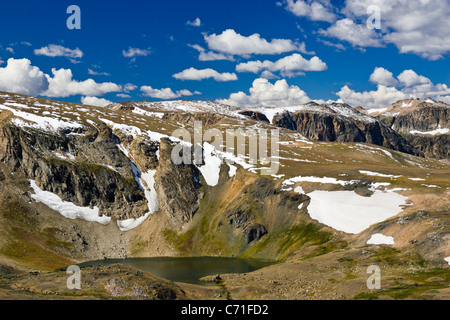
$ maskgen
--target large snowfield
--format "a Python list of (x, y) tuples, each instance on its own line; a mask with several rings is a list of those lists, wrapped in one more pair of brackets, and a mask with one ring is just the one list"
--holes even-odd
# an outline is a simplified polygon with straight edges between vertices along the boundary
[(399, 194), (392, 192), (385, 192), (376, 190), (372, 196), (368, 197), (361, 196), (352, 191), (314, 191), (308, 194), (312, 201), (308, 207), (308, 211), (312, 219), (316, 220), (336, 230), (352, 234), (357, 234), (363, 231), (372, 225), (383, 221), (398, 214), (402, 211), (401, 205), (405, 205), (407, 198)]

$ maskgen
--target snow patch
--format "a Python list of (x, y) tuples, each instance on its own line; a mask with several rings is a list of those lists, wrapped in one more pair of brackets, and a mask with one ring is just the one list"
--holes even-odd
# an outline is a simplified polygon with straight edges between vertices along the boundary
[(386, 108), (375, 108), (373, 109), (368, 109), (367, 112), (369, 114), (378, 113), (382, 113), (386, 111), (388, 109)]
[(161, 112), (154, 112), (146, 111), (137, 107), (135, 107), (132, 111), (133, 113), (147, 116), (152, 117), (163, 118), (165, 114)]
[(149, 211), (143, 216), (136, 219), (118, 220), (117, 225), (121, 231), (126, 232), (131, 230), (141, 225), (150, 215), (154, 213), (159, 209), (159, 205), (158, 196), (154, 186), (155, 184), (154, 176), (157, 170), (151, 170), (146, 173), (141, 173), (133, 163), (132, 164), (133, 172), (135, 173), (135, 177), (141, 189), (144, 191), (145, 197), (148, 203), (148, 207)]
[(228, 163), (229, 169), (229, 176), (230, 178), (236, 176), (237, 168), (236, 166)]
[(369, 240), (368, 239), (367, 244), (371, 244), (378, 245), (383, 244), (388, 245), (392, 245), (396, 242), (394, 242), (394, 238), (391, 236), (386, 236), (382, 234), (378, 233), (377, 234), (373, 234)]
[(406, 102), (404, 102), (402, 103), (401, 107), (410, 107), (412, 105), (412, 101), (407, 104)]
[[(63, 121), (58, 119), (48, 117), (44, 117), (10, 108), (0, 104), (0, 109), (11, 111), (16, 117), (23, 118), (21, 119), (12, 119), (12, 122), (16, 125), (22, 127), (29, 127), (34, 128), (40, 130), (58, 132), (59, 130), (77, 128), (82, 128), (83, 126), (79, 123)], [(21, 120), (24, 119), (25, 121)]]
[(382, 187), (386, 187), (391, 185), (390, 183), (386, 182), (376, 182), (372, 183), (370, 188), (369, 189), (369, 190), (374, 191), (379, 188)]
[(133, 126), (123, 124), (119, 124), (109, 120), (103, 118), (99, 118), (99, 120), (100, 120), (109, 126), (114, 130), (118, 130), (124, 132), (126, 135), (131, 136), (136, 140), (137, 136), (141, 136), (142, 135), (142, 131), (140, 128)]
[(134, 229), (139, 226), (149, 217), (151, 213), (149, 211), (146, 215), (137, 219), (130, 219), (117, 221), (117, 225), (122, 232), (126, 232), (131, 230)]
[[(246, 117), (237, 112), (241, 110), (240, 108), (232, 107), (223, 104), (206, 101), (189, 101), (177, 100), (175, 101), (147, 102), (138, 102), (133, 105), (136, 109), (140, 109), (136, 106), (139, 106), (153, 110), (167, 112), (180, 111), (188, 113), (208, 113), (221, 114), (231, 116), (237, 118), (245, 119)], [(145, 110), (141, 111), (149, 112)], [(140, 112), (139, 110), (136, 112)]]
[(304, 191), (302, 187), (300, 186), (299, 186), (295, 188), (294, 191), (295, 192), (300, 194), (304, 194)]
[(450, 131), (450, 129), (448, 128), (441, 128), (440, 124), (438, 127), (438, 129), (430, 131), (423, 132), (414, 130), (410, 131), (410, 134), (414, 134), (429, 135), (437, 135), (448, 134)]
[(398, 178), (402, 176), (400, 175), (396, 176), (394, 175), (384, 174), (376, 172), (367, 171), (361, 170), (359, 170), (360, 173), (365, 175), (374, 176), (384, 177), (393, 178)]
[(132, 126), (124, 124), (119, 124), (104, 118), (99, 118), (101, 121), (108, 125), (111, 129), (116, 130), (122, 131), (125, 135), (131, 136), (135, 139), (139, 136), (147, 136), (150, 140), (159, 142), (163, 138), (168, 138), (172, 140), (172, 141), (176, 141), (180, 140), (173, 137), (169, 137), (168, 135), (152, 131), (149, 130), (145, 131), (135, 126)]
[(63, 201), (60, 197), (55, 194), (50, 192), (44, 191), (38, 187), (34, 180), (29, 180), (30, 184), (33, 189), (35, 194), (30, 197), (38, 202), (42, 203), (54, 210), (58, 212), (65, 217), (73, 220), (78, 219), (82, 219), (91, 222), (97, 222), (103, 225), (106, 225), (110, 223), (111, 219), (110, 217), (103, 216), (99, 216), (99, 207), (94, 207), (93, 209), (86, 207), (80, 207), (71, 202)]
[(202, 174), (205, 179), (206, 183), (210, 186), (216, 186), (219, 181), (220, 171), (220, 167), (222, 163), (222, 159), (212, 153), (215, 153), (215, 149), (214, 146), (206, 142), (205, 142), (203, 147), (204, 151), (204, 156), (205, 166), (199, 166), (198, 168)]
[[(386, 190), (386, 192), (391, 192), (404, 191), (408, 191), (413, 189), (407, 188), (403, 188), (397, 187), (399, 188), (394, 188)], [(411, 203), (410, 205), (412, 205)]]
[(292, 185), (299, 182), (314, 182), (326, 184), (339, 184), (344, 186), (353, 183), (357, 181), (353, 180), (349, 181), (339, 180), (335, 179), (337, 178), (325, 177), (321, 177), (323, 178), (311, 176), (306, 177), (298, 176), (299, 177), (294, 177), (287, 180), (283, 181), (282, 186), (287, 186)]

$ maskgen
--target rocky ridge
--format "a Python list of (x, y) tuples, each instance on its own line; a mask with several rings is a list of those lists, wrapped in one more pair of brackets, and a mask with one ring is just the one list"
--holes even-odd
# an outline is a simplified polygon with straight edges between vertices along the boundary
[[(395, 248), (387, 257), (394, 253), (413, 264), (422, 259), (439, 268), (445, 267), (443, 257), (449, 256), (448, 235), (448, 167), (444, 163), (381, 147), (362, 143), (358, 139), (376, 139), (379, 131), (383, 139), (380, 143), (400, 148), (404, 143), (389, 136), (391, 128), (382, 125), (380, 121), (342, 105), (321, 106), (312, 105), (289, 108), (285, 114), (272, 110), (260, 116), (257, 111), (244, 115), (238, 109), (214, 103), (185, 101), (153, 103), (149, 102), (130, 102), (103, 108), (64, 103), (20, 95), (0, 93), (0, 264), (10, 265), (23, 270), (51, 270), (81, 261), (110, 258), (161, 256), (235, 256), (277, 260), (298, 259), (313, 263), (320, 260), (308, 260), (338, 251), (345, 255), (354, 250), (367, 249), (367, 240), (375, 231), (395, 236)], [(179, 128), (192, 130), (193, 121), (202, 121), (204, 130), (212, 128), (265, 130), (274, 128), (265, 119), (280, 126), (279, 154), (274, 161), (279, 163), (279, 173), (263, 177), (260, 170), (268, 164), (247, 162), (246, 158), (213, 149), (206, 143), (202, 145), (205, 156), (201, 164), (174, 164), (171, 159), (172, 150), (179, 141), (170, 135)], [(313, 191), (357, 193), (362, 201), (376, 194), (400, 193), (408, 200), (398, 217), (377, 223), (356, 235), (346, 234), (311, 216), (310, 209)], [(86, 220), (80, 215), (68, 220), (59, 210), (67, 204), (75, 205), (75, 210), (99, 208), (97, 215), (110, 218), (112, 223), (102, 224)], [(313, 125), (309, 118), (318, 117), (319, 129), (309, 129), (336, 141), (314, 141), (305, 134), (291, 130), (305, 121), (304, 130)], [(106, 283), (112, 295), (124, 296), (124, 283)], [(61, 199), (55, 204), (47, 201), (56, 195)], [(427, 214), (418, 216), (417, 211), (427, 208)], [(37, 191), (46, 196), (39, 199)], [(151, 292), (141, 297), (153, 297)], [(330, 132), (328, 121), (334, 126)], [(355, 139), (357, 143), (343, 141)]]
[(304, 105), (288, 108), (260, 108), (241, 112), (241, 114), (246, 115), (256, 120), (269, 121), (266, 114), (272, 115), (271, 123), (277, 126), (299, 132), (306, 137), (314, 141), (349, 142), (356, 142), (367, 143), (382, 146), (394, 150), (411, 154), (420, 155), (402, 136), (379, 120), (364, 114), (356, 110), (347, 104), (337, 103), (333, 103), (329, 105), (320, 105), (314, 102), (311, 102)]
[(434, 101), (431, 97), (422, 100), (418, 99), (410, 99), (402, 100), (383, 108), (367, 110), (365, 112), (381, 121), (404, 137), (417, 150), (428, 157), (433, 157), (439, 159), (448, 159), (449, 155), (450, 133), (450, 105), (443, 102)]

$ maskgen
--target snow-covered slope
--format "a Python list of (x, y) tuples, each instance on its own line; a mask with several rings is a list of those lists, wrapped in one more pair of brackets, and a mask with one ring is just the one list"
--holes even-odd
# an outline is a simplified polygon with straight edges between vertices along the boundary
[(409, 113), (413, 111), (418, 109), (432, 106), (433, 107), (444, 107), (448, 109), (449, 105), (441, 101), (436, 101), (430, 98), (424, 99), (408, 99), (400, 100), (388, 106), (380, 108), (366, 109), (362, 109), (365, 113), (371, 116), (375, 117), (380, 115), (387, 116), (396, 116), (405, 113)]
[(340, 103), (322, 104), (318, 104), (314, 102), (309, 102), (309, 103), (301, 105), (286, 107), (270, 107), (248, 108), (244, 109), (250, 111), (258, 112), (266, 116), (270, 123), (273, 123), (274, 116), (284, 113), (284, 112), (295, 113), (300, 111), (309, 112), (323, 113), (345, 118), (351, 118), (359, 121), (368, 122), (375, 122), (375, 119), (359, 112), (347, 104)]
[[(56, 158), (69, 167), (82, 163), (92, 163), (107, 171), (111, 177), (133, 179), (136, 187), (146, 205), (146, 210), (138, 214), (121, 216), (116, 219), (121, 230), (127, 231), (137, 227), (151, 214), (160, 209), (156, 176), (160, 160), (160, 145), (163, 138), (176, 144), (182, 140), (171, 136), (179, 128), (192, 129), (192, 118), (184, 118), (187, 114), (195, 115), (208, 114), (213, 117), (204, 116), (204, 129), (213, 128), (222, 130), (225, 138), (225, 130), (247, 130), (247, 135), (257, 134), (262, 130), (275, 130), (272, 125), (262, 122), (256, 122), (240, 114), (241, 109), (211, 102), (197, 101), (135, 102), (117, 104), (104, 108), (59, 102), (5, 93), (0, 98), (0, 119), (7, 119), (14, 125), (27, 131), (35, 130), (56, 136), (61, 146), (34, 145), (35, 156), (48, 160)], [(273, 143), (279, 147), (278, 154), (273, 154), (272, 136), (268, 134), (268, 162), (260, 158), (255, 162), (250, 161), (249, 154), (238, 154), (235, 149), (225, 148), (225, 140), (219, 148), (208, 141), (202, 141), (205, 161), (201, 164), (193, 164), (207, 187), (219, 186), (221, 167), (226, 166), (229, 179), (236, 179), (242, 170), (252, 174), (261, 174), (274, 163), (278, 171), (268, 176), (277, 181), (281, 181), (283, 190), (287, 192), (309, 184), (320, 186), (332, 185), (350, 188), (360, 183), (361, 179), (372, 179), (372, 191), (385, 188), (392, 189), (393, 179), (398, 180), (402, 175), (381, 172), (370, 167), (372, 163), (393, 163), (397, 166), (426, 168), (436, 167), (436, 163), (404, 154), (391, 152), (381, 147), (358, 144), (334, 144), (323, 142), (312, 142), (301, 134), (279, 128), (279, 141)], [(271, 120), (278, 114), (285, 112), (312, 112), (372, 123), (376, 120), (357, 111), (345, 104), (321, 105), (310, 103), (289, 108), (263, 108), (251, 109), (264, 114)], [(327, 175), (316, 169), (324, 166), (344, 166), (349, 163), (353, 169), (360, 169), (356, 176), (347, 177), (347, 169)], [(103, 149), (91, 150), (94, 137), (105, 135), (100, 141), (109, 140), (108, 148), (115, 150), (112, 155), (102, 155)], [(106, 212), (99, 199), (91, 200), (88, 205), (99, 204), (99, 214)], [(56, 181), (46, 187), (62, 192)], [(311, 174), (298, 176), (303, 167)], [(57, 208), (56, 194), (50, 206)], [(43, 189), (39, 189), (37, 194), (45, 195)], [(183, 143), (193, 147), (191, 140)], [(73, 204), (74, 208), (87, 207)], [(427, 184), (437, 185), (433, 180)], [(246, 138), (247, 149), (250, 140)], [(72, 201), (79, 200), (72, 196)], [(75, 209), (81, 212), (86, 209)]]
[(176, 101), (164, 101), (158, 102), (138, 101), (119, 103), (108, 106), (108, 108), (111, 108), (115, 110), (121, 110), (128, 109), (135, 113), (153, 116), (163, 116), (163, 114), (169, 112), (192, 113), (206, 113), (217, 114), (240, 118), (244, 117), (238, 113), (243, 109), (218, 103), (207, 101), (174, 100)]

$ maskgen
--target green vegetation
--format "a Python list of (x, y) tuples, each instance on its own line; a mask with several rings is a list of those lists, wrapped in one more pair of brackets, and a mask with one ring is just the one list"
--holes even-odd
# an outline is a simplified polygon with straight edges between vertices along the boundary
[(193, 236), (193, 232), (192, 230), (188, 231), (183, 234), (179, 234), (173, 230), (169, 229), (164, 229), (163, 231), (163, 235), (167, 242), (173, 246), (177, 251), (184, 254), (189, 253), (192, 251), (193, 242), (192, 240)]
[[(406, 256), (400, 256), (400, 251), (387, 247), (382, 247), (382, 250), (374, 255), (380, 263), (387, 263), (395, 268), (392, 275), (389, 278), (382, 280), (382, 289), (373, 291), (360, 293), (353, 298), (356, 299), (373, 300), (388, 296), (397, 299), (432, 299), (435, 294), (440, 290), (448, 288), (450, 281), (450, 273), (448, 269), (434, 267), (433, 265), (419, 257)], [(408, 264), (407, 270), (401, 266)]]
[(45, 270), (53, 270), (65, 266), (70, 265), (71, 261), (51, 249), (69, 249), (71, 244), (58, 241), (55, 237), (54, 230), (48, 229), (40, 230), (37, 217), (35, 213), (31, 212), (28, 206), (19, 200), (8, 194), (3, 194), (3, 199), (1, 200), (0, 213), (0, 218), (2, 221), (2, 231), (6, 236), (6, 243), (0, 247), (0, 253), (17, 261), (27, 267)]
[(322, 227), (314, 223), (310, 222), (308, 223), (303, 223), (290, 229), (279, 231), (274, 233), (270, 233), (262, 238), (262, 239), (242, 255), (244, 257), (257, 257), (261, 253), (268, 249), (274, 250), (276, 247), (276, 256), (278, 260), (283, 260), (292, 253), (307, 245), (311, 246), (320, 245), (317, 252), (310, 257), (324, 254), (330, 251), (331, 247), (324, 245), (332, 239), (332, 234), (329, 232), (321, 230)]
[(399, 256), (400, 252), (400, 251), (394, 248), (387, 246), (380, 246), (374, 256), (375, 258), (376, 256), (376, 262), (379, 263), (386, 263), (389, 265), (396, 265), (400, 263), (402, 263), (403, 259)]
[[(316, 245), (323, 244), (327, 242), (331, 239), (331, 234), (327, 232), (321, 230), (322, 227), (314, 223), (306, 223), (289, 229), (286, 233), (280, 234), (281, 241), (279, 241), (280, 246), (278, 252), (281, 255), (285, 254), (291, 251), (296, 246), (302, 247), (307, 243), (310, 245)], [(327, 250), (323, 250), (325, 254)]]
[[(409, 299), (432, 299), (434, 295), (438, 292), (437, 290), (445, 288), (445, 284), (441, 281), (434, 281), (427, 283), (416, 283), (418, 282), (411, 283), (407, 283), (399, 281), (396, 281), (396, 284), (391, 288), (384, 290), (375, 291), (371, 292), (364, 292), (360, 293), (353, 298), (356, 300), (374, 300), (378, 299), (383, 296), (388, 296), (398, 300)], [(448, 284), (448, 279), (446, 283)], [(429, 275), (431, 276), (432, 272)]]

